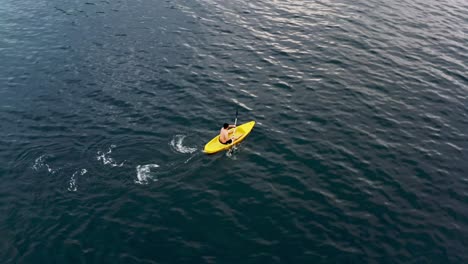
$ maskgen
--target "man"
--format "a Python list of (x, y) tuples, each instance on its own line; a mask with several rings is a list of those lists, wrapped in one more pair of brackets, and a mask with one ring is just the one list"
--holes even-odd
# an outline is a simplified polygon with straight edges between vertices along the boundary
[(220, 133), (219, 139), (220, 143), (225, 144), (230, 144), (234, 142), (238, 137), (234, 137), (230, 138), (228, 129), (236, 127), (235, 125), (229, 125), (228, 123), (224, 123), (223, 127), (221, 128)]

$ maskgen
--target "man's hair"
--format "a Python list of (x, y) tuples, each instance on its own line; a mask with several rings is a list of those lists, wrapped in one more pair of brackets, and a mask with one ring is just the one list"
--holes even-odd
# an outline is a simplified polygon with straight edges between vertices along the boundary
[(228, 123), (224, 123), (223, 128), (226, 129), (230, 126), (229, 125)]

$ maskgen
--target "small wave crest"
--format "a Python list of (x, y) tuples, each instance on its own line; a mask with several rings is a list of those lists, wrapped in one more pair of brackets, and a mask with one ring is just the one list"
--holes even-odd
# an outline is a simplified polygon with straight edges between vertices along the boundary
[(74, 172), (70, 179), (69, 184), (68, 191), (77, 191), (76, 179), (76, 175), (79, 173), (81, 176), (87, 173), (87, 171), (86, 169), (82, 169), (78, 171), (76, 171)]
[(192, 147), (188, 147), (183, 145), (183, 140), (184, 140), (186, 136), (184, 135), (175, 135), (173, 139), (171, 140), (169, 144), (173, 150), (177, 152), (186, 154), (187, 153), (192, 153), (196, 151), (197, 149)]
[(249, 107), (243, 103), (242, 103), (236, 99), (232, 98), (231, 98), (233, 102), (242, 107), (250, 111), (253, 110), (253, 109)]
[(135, 180), (135, 183), (142, 184), (148, 184), (149, 179), (150, 180), (157, 181), (157, 179), (153, 178), (151, 175), (151, 169), (157, 168), (160, 166), (156, 164), (147, 164), (145, 165), (139, 165), (136, 167), (137, 173), (137, 180)]
[(106, 152), (98, 151), (97, 154), (97, 159), (98, 161), (102, 161), (104, 165), (109, 165), (112, 167), (122, 167), (125, 161), (119, 164), (114, 159), (110, 157), (111, 152), (112, 154), (112, 149), (116, 147), (116, 145), (112, 145), (108, 148), (110, 149)]

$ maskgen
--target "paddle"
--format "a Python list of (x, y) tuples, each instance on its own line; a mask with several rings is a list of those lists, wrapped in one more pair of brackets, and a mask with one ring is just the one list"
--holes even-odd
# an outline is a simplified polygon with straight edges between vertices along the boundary
[[(237, 123), (238, 111), (238, 109), (236, 109), (236, 110), (235, 125), (234, 123), (235, 126), (232, 138), (236, 137), (235, 136), (236, 130), (237, 126), (236, 128)], [(231, 144), (235, 143), (234, 142), (234, 139), (233, 139)]]
[(229, 149), (227, 153), (229, 154), (227, 155), (232, 155), (232, 153), (235, 147), (234, 147), (235, 136), (237, 125), (238, 109), (236, 109), (236, 113), (235, 122), (234, 126), (235, 124), (233, 135), (232, 133), (231, 144), (229, 144), (233, 146), (233, 147)]
[(235, 122), (235, 127), (237, 123), (238, 112), (238, 109), (236, 109), (236, 113)]

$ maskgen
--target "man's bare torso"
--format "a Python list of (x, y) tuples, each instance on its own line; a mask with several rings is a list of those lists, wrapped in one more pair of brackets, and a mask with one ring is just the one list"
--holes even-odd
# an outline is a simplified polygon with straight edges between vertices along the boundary
[(220, 141), (223, 143), (227, 142), (229, 139), (229, 134), (228, 129), (221, 128), (220, 133)]

